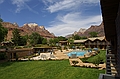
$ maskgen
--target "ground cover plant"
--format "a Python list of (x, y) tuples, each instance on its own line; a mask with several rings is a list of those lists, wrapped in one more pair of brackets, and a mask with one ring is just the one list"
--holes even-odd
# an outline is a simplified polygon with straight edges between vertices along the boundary
[(47, 61), (20, 61), (10, 62), (0, 63), (0, 79), (98, 79), (100, 73), (105, 73), (105, 70), (101, 70), (89, 68), (75, 67), (70, 66), (69, 61), (67, 60), (60, 60), (52, 61), (54, 60), (51, 60)]
[(100, 50), (100, 54), (99, 52), (97, 55), (89, 57), (90, 58), (82, 58), (80, 59), (84, 62), (95, 63), (96, 60), (98, 60), (99, 65), (101, 63), (105, 63), (106, 59), (105, 55), (106, 51), (107, 50)]

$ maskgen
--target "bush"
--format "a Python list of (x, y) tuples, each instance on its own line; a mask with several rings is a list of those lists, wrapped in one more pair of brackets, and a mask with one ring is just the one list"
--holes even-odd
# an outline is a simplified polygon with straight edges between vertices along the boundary
[(94, 56), (93, 56), (86, 58), (81, 58), (81, 60), (85, 63), (89, 62), (90, 63), (94, 63), (95, 64), (96, 62), (96, 65), (99, 61), (99, 65), (101, 63), (105, 63), (106, 59), (105, 55), (106, 51), (104, 50), (100, 50), (100, 53)]
[(7, 58), (6, 53), (0, 53), (0, 60), (3, 60)]
[(75, 65), (74, 66), (76, 66), (76, 64), (80, 63), (77, 61), (73, 61), (71, 62)]
[(99, 55), (93, 60), (93, 64), (95, 64), (97, 66), (101, 63), (102, 59)]

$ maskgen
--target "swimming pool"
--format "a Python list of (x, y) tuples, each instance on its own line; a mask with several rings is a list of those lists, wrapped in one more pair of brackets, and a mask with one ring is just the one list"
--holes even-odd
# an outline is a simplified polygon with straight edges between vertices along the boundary
[(76, 56), (85, 56), (83, 55), (87, 53), (87, 51), (71, 51), (73, 52), (69, 52), (67, 55), (70, 57), (74, 54), (76, 54)]

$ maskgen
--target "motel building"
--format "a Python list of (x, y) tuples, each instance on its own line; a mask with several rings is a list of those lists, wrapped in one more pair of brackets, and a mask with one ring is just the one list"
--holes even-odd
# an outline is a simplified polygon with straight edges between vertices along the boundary
[(98, 37), (90, 38), (82, 40), (74, 40), (74, 44), (76, 45), (80, 45), (85, 47), (86, 48), (93, 48), (106, 49), (107, 45), (109, 45), (109, 42), (105, 39), (104, 35), (103, 37)]

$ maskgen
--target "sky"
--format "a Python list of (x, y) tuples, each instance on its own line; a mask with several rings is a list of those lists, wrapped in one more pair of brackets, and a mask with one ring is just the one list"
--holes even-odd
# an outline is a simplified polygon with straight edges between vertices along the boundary
[(100, 5), (100, 1), (98, 0), (0, 0), (0, 16), (5, 22), (16, 23), (21, 27), (22, 26), (26, 23), (36, 23), (40, 26), (44, 26), (49, 32), (53, 33), (57, 36), (66, 36), (66, 35), (74, 33), (75, 31), (79, 31), (80, 28), (86, 29), (90, 27), (92, 25), (100, 25), (100, 24), (102, 21), (101, 9)]

